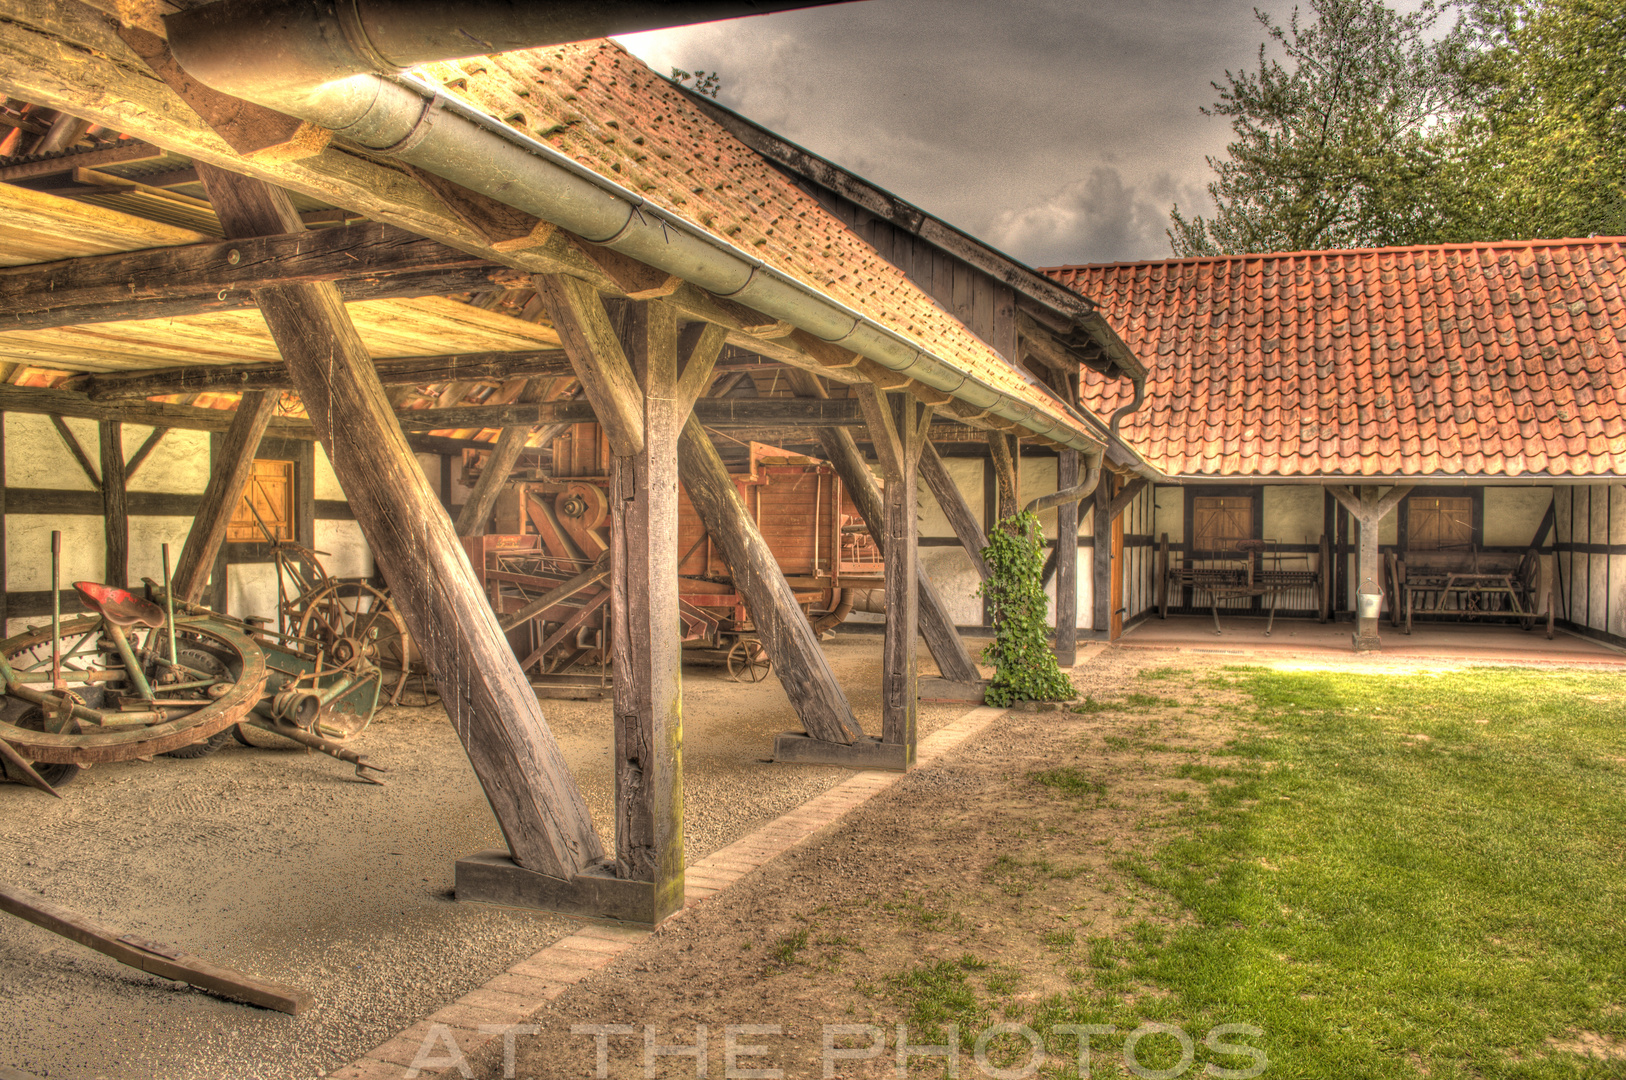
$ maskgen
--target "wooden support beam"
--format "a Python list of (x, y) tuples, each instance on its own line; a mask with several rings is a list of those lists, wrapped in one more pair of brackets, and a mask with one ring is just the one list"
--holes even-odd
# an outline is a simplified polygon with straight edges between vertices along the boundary
[(676, 390), (679, 406), (687, 415), (707, 390), (727, 336), (726, 329), (711, 323), (690, 325), (684, 332), (681, 343), (684, 358)]
[[(864, 423), (858, 403), (852, 400), (820, 400), (787, 398), (703, 398), (694, 403), (695, 414), (709, 427), (755, 427), (784, 425), (859, 426)], [(523, 404), (456, 406), (448, 408), (404, 409), (398, 413), (402, 426), (409, 430), (443, 430), (477, 428), (530, 428), (539, 424), (592, 422), (599, 417), (599, 408), (589, 400)]]
[(252, 475), (254, 457), (276, 406), (276, 396), (262, 391), (244, 393), (221, 447), (219, 457), (211, 461), (210, 476), (200, 506), (178, 560), (172, 581), (175, 595), (187, 603), (199, 603), (225, 537), (233, 514)]
[(105, 554), (103, 583), (123, 588), (128, 588), (128, 559), (129, 537), (127, 502), (127, 468), (123, 452), (122, 425), (115, 421), (99, 421), (99, 435), (104, 525)]
[(543, 300), (566, 353), (616, 457), (632, 457), (643, 451), (642, 393), (597, 290), (588, 283), (564, 275), (537, 275), (534, 280), (537, 293)]
[(0, 329), (11, 331), (141, 318), (150, 305), (193, 299), (220, 301), (220, 292), (242, 292), (272, 285), (367, 278), (386, 279), (399, 274), (475, 270), (492, 280), (515, 275), (515, 271), (389, 225), (365, 221), (352, 226), (263, 238), (249, 238), (69, 259), (51, 263), (0, 268)]
[[(495, 505), (531, 435), (531, 427), (506, 427), (501, 432), (474, 488), (458, 516), (454, 528), (460, 537), (484, 535)], [(568, 391), (574, 380), (569, 378), (555, 380), (551, 386), (543, 387), (533, 379), (521, 395), (521, 403), (557, 398)], [(564, 425), (556, 425), (544, 434), (543, 445), (547, 445)]]
[(689, 418), (678, 444), (680, 475), (689, 498), (709, 534), (716, 540), (778, 677), (809, 735), (829, 743), (852, 744), (863, 732), (816, 638), (773, 554), (757, 530), (723, 462), (697, 418)]
[(614, 670), (614, 750), (617, 877), (653, 882), (657, 919), (680, 910), (684, 901), (683, 786), (681, 764), (681, 652), (677, 544), (678, 518), (677, 445), (687, 414), (679, 405), (676, 310), (659, 303), (626, 303), (625, 342), (617, 351), (630, 356), (641, 440), (635, 453), (614, 460), (611, 477), (611, 645)]
[[(286, 367), (280, 362), (224, 365), (191, 365), (142, 371), (88, 374), (71, 377), (64, 388), (84, 393), (93, 400), (140, 399), (161, 395), (293, 389)], [(563, 349), (548, 349), (519, 352), (488, 352), (382, 359), (374, 361), (376, 372), (384, 385), (409, 387), (458, 381), (493, 382), (524, 376), (568, 375), (572, 370)]]
[(165, 153), (162, 149), (138, 140), (122, 140), (110, 146), (66, 156), (0, 166), (0, 183), (9, 183), (72, 172), (78, 168), (100, 169), (110, 165), (127, 164), (158, 159)]
[(1020, 508), (1018, 503), (1019, 483), (1018, 465), (1019, 457), (1019, 441), (1001, 431), (988, 431), (987, 440), (996, 483), (996, 509), (997, 521), (1004, 521), (1015, 515)]
[[(1077, 542), (1079, 502), (1069, 501), (1057, 506), (1056, 543), (1054, 554), (1056, 558), (1056, 589), (1054, 650), (1059, 666), (1070, 668), (1077, 662)], [(1063, 450), (1057, 455), (1057, 490), (1064, 491), (1079, 485), (1080, 456), (1077, 450)]]
[[(888, 550), (885, 500), (850, 431), (837, 427), (821, 427), (817, 433), (826, 458), (831, 462), (882, 555)], [(925, 639), (943, 678), (956, 682), (967, 683), (980, 681), (981, 675), (959, 634), (943, 600), (924, 567), (917, 562), (920, 633)], [(789, 377), (792, 389), (807, 398), (820, 398), (827, 393), (812, 373), (791, 369)]]
[(1149, 481), (1144, 477), (1137, 476), (1132, 480), (1116, 495), (1111, 500), (1108, 507), (1109, 519), (1115, 521), (1120, 517), (1123, 512), (1139, 495), (1145, 488)]
[(917, 738), (918, 702), (917, 642), (919, 622), (918, 513), (917, 464), (926, 442), (933, 406), (921, 404), (909, 393), (885, 394), (871, 388), (859, 387), (858, 394), (886, 481), (884, 492), (886, 552), (884, 586), (886, 620), (883, 646), (882, 743), (904, 746), (906, 765), (914, 761)]
[(949, 522), (969, 559), (983, 581), (988, 579), (989, 571), (982, 553), (988, 542), (978, 516), (970, 509), (963, 494), (950, 476), (935, 447), (929, 441), (923, 450), (919, 467), (940, 508)]
[(651, 299), (669, 296), (686, 283), (682, 279), (606, 247), (589, 242), (574, 234), (566, 233), (567, 240), (586, 258), (601, 270), (629, 299)]
[[(604, 856), (585, 803), (447, 517), (394, 420), (383, 386), (333, 284), (315, 283), (262, 289), (256, 298), (368, 543), (391, 588), (391, 595), (437, 684), (453, 727), (462, 742), (519, 867), (566, 885)], [(212, 202), (229, 232), (240, 235), (276, 234), (298, 229), (298, 217), (286, 194), (259, 181), (199, 164)]]
[[(1383, 592), (1383, 577), (1379, 546), (1379, 534), (1382, 520), (1413, 490), (1413, 485), (1394, 486), (1382, 495), (1376, 485), (1362, 486), (1358, 496), (1346, 485), (1329, 485), (1327, 489), (1355, 518), (1359, 526), (1359, 547), (1356, 592)], [(1366, 647), (1377, 647), (1377, 641), (1364, 642)]]

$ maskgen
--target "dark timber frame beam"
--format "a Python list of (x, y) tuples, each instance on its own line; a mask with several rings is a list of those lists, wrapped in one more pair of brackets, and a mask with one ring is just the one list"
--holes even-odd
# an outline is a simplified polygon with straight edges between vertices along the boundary
[[(77, 375), (69, 379), (64, 388), (87, 394), (91, 400), (142, 399), (160, 395), (293, 389), (293, 384), (284, 363), (274, 362), (225, 365), (191, 365), (141, 371)], [(379, 381), (391, 386), (415, 386), (460, 381), (498, 382), (521, 376), (553, 376), (572, 372), (563, 350), (551, 349), (519, 352), (484, 352), (374, 360)]]
[(101, 466), (101, 486), (104, 512), (105, 564), (103, 583), (128, 588), (128, 566), (129, 532), (127, 505), (128, 470), (123, 452), (122, 425), (114, 421), (100, 421), (98, 425)]
[[(332, 282), (265, 288), (256, 297), (367, 541), (390, 584), (393, 598), (436, 681), (449, 715), (507, 839), (515, 867), (554, 884), (559, 907), (612, 915), (619, 899), (621, 917), (649, 919), (649, 906), (614, 890), (615, 878), (589, 873), (604, 853), (583, 799), (444, 512), (394, 420), (385, 391)], [(198, 169), (225, 229), (239, 235), (281, 234), (302, 227), (287, 194), (262, 182), (200, 164)], [(468, 898), (460, 864), (458, 894)]]
[(372, 221), (347, 227), (77, 258), (44, 264), (0, 268), (0, 330), (12, 331), (173, 316), (181, 308), (202, 304), (202, 310), (221, 310), (235, 294), (240, 307), (253, 289), (276, 285), (374, 278), (374, 299), (385, 281), (402, 275), (465, 270), (447, 283), (446, 294), (476, 279), (488, 285), (500, 277), (514, 277), (515, 271), (395, 227)]

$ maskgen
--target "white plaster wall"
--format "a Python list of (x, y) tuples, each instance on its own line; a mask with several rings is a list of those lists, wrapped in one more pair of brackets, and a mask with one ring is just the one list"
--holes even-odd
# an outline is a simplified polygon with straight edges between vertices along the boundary
[[(94, 491), (94, 487), (64, 445), (47, 416), (34, 414), (8, 413), (4, 415), (6, 484), (10, 487), (79, 491)], [(70, 418), (65, 423), (92, 464), (99, 467), (99, 442), (98, 427), (95, 421)]]
[[(1398, 528), (1399, 516), (1397, 510), (1392, 510), (1382, 519), (1379, 530), (1379, 545), (1390, 545), (1397, 544), (1399, 535)], [(1392, 489), (1388, 488), (1380, 489), (1381, 495), (1386, 495)]]
[(920, 547), (918, 558), (943, 600), (954, 623), (961, 626), (979, 626), (982, 622), (983, 605), (978, 591), (982, 580), (961, 547), (934, 547)]
[(80, 515), (7, 514), (6, 519), (6, 551), (7, 589), (12, 592), (48, 591), (50, 587), (51, 531), (60, 530), (63, 535), (60, 586), (67, 590), (75, 580), (101, 581), (105, 571), (105, 549), (103, 520), (99, 517)]
[(370, 577), (374, 570), (374, 561), (358, 523), (352, 520), (320, 520), (315, 521), (314, 538), (316, 550), (329, 553), (321, 558), (327, 573), (333, 577), (360, 578)]
[(230, 564), (227, 569), (228, 614), (240, 619), (256, 616), (275, 620), (277, 614), (278, 594), (275, 564)]
[[(210, 468), (210, 432), (170, 429), (150, 453), (128, 485), (130, 492), (157, 492), (191, 494), (202, 494), (207, 485)], [(126, 460), (141, 446), (152, 429), (138, 425), (126, 425), (122, 431)]]
[(319, 441), (314, 443), (314, 458), (313, 471), (314, 475), (313, 492), (314, 499), (319, 500), (346, 501), (346, 497), (322, 445)]
[(1153, 485), (1155, 511), (1152, 532), (1154, 542), (1160, 541), (1163, 534), (1167, 533), (1171, 544), (1181, 544), (1184, 539), (1184, 507), (1185, 503), (1184, 488), (1178, 485)]
[(1276, 485), (1263, 488), (1263, 519), (1264, 539), (1281, 543), (1300, 544), (1317, 544), (1324, 529), (1324, 496), (1322, 487), (1311, 485)]
[(1485, 487), (1484, 492), (1483, 543), (1487, 546), (1528, 546), (1552, 499), (1552, 489), (1544, 487)]
[[(171, 570), (172, 574), (191, 527), (192, 519), (184, 516), (140, 516), (129, 518), (128, 579), (133, 589), (139, 589), (143, 578), (148, 577), (159, 583), (163, 580), (162, 544), (168, 543)], [(101, 519), (85, 519), (94, 521), (99, 532), (101, 528)]]
[[(974, 458), (944, 458), (945, 469), (973, 512), (980, 521), (982, 508), (985, 461)], [(918, 499), (921, 511), (919, 535), (925, 537), (954, 537), (954, 532), (928, 484), (921, 480), (918, 485)]]
[[(1036, 458), (1024, 458), (1021, 463), (1018, 480), (1018, 510), (1024, 507), (1032, 500), (1056, 492), (1056, 470), (1057, 462), (1055, 458), (1040, 457)], [(1051, 508), (1038, 513), (1045, 539), (1054, 539), (1056, 535), (1057, 509)]]

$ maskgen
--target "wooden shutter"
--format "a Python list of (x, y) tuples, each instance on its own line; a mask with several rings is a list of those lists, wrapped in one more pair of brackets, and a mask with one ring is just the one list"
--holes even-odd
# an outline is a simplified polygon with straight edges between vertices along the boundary
[(1193, 551), (1233, 551), (1237, 540), (1253, 539), (1253, 496), (1207, 496), (1194, 498)]
[(1467, 549), (1474, 543), (1473, 525), (1473, 501), (1471, 497), (1447, 497), (1413, 496), (1407, 501), (1408, 523), (1406, 547), (1413, 551)]
[(235, 510), (228, 528), (227, 542), (266, 542), (268, 530), (274, 540), (294, 540), (294, 506), (295, 462), (256, 459), (247, 489)]

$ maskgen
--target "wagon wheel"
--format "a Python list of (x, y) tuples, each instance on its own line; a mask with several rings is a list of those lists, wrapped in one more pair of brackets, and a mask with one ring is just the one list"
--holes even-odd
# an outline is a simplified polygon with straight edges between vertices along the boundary
[(738, 638), (731, 647), (727, 656), (727, 665), (730, 676), (737, 682), (745, 682), (756, 683), (765, 678), (771, 667), (771, 661), (760, 642), (754, 639)]
[(1384, 557), (1385, 581), (1389, 610), (1390, 626), (1398, 628), (1401, 622), (1404, 587), (1404, 562), (1394, 553), (1386, 553)]
[[(35, 763), (33, 767), (36, 774), (53, 788), (60, 788), (74, 779), (82, 772), (82, 765), (68, 763)], [(20, 727), (32, 731), (60, 731), (64, 729), (58, 725), (55, 719), (47, 720), (44, 710), (37, 706), (29, 705), (12, 721)], [(76, 725), (76, 721), (68, 721)]]
[[(143, 758), (189, 747), (207, 740), (239, 721), (261, 698), (268, 672), (264, 651), (235, 626), (207, 618), (178, 618), (177, 635), (183, 654), (196, 649), (209, 653), (234, 674), (224, 681), (212, 671), (187, 672), (182, 681), (163, 681), (170, 668), (157, 657), (163, 650), (136, 650), (158, 703), (151, 706), (127, 695), (131, 688), (122, 664), (110, 660), (98, 616), (71, 619), (61, 626), (69, 691), (52, 690), (49, 682), (51, 629), (41, 626), (0, 643), (0, 648), (18, 679), (6, 694), (16, 702), (5, 718), (0, 718), (0, 735), (24, 760), (49, 766), (78, 766)], [(109, 699), (124, 695), (133, 711)]]
[[(232, 676), (226, 663), (213, 653), (195, 644), (177, 648), (177, 658), (180, 663), (198, 673), (216, 678), (222, 682), (230, 681)], [(201, 741), (167, 752), (165, 756), (184, 759), (194, 759), (210, 756), (232, 740), (235, 727), (229, 727)], [(195, 692), (187, 692), (192, 696), (200, 696)]]
[[(365, 583), (334, 582), (302, 602), (295, 633), (320, 644), (327, 666), (354, 669), (371, 666), (384, 672), (387, 699), (394, 705), (403, 689), (409, 673), (409, 639), (405, 625), (386, 592)], [(356, 720), (341, 725), (345, 730), (337, 738), (348, 738), (360, 733), (371, 717), (358, 715)]]

